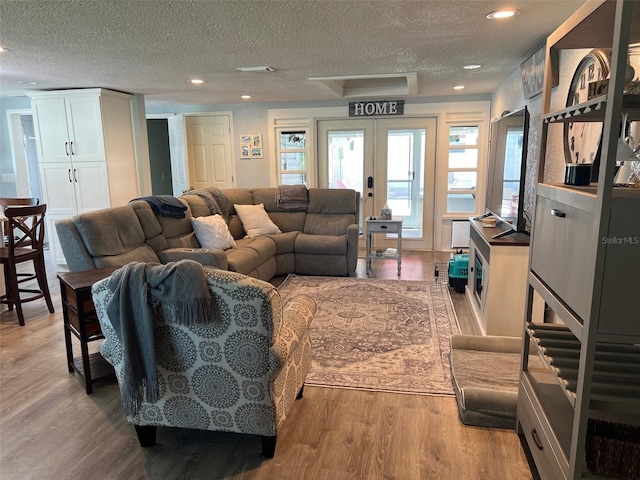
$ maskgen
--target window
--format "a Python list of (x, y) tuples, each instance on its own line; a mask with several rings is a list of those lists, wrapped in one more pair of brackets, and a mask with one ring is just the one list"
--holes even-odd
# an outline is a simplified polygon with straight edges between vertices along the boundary
[(279, 161), (278, 166), (279, 184), (283, 185), (300, 184), (307, 184), (308, 178), (308, 155), (307, 134), (306, 130), (300, 130), (282, 129), (278, 131), (278, 143), (277, 148)]
[(476, 207), (476, 197), (478, 181), (478, 170), (479, 148), (478, 144), (479, 128), (478, 124), (468, 126), (449, 126), (448, 162), (447, 213), (475, 213)]

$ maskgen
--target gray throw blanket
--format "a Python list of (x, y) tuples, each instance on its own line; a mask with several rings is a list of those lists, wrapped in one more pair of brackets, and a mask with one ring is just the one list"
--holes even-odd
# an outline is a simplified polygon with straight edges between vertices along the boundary
[(296, 209), (302, 210), (306, 209), (308, 201), (308, 194), (306, 185), (302, 184), (298, 184), (294, 185), (281, 185), (276, 188), (276, 205), (280, 208), (291, 210)]
[(219, 214), (227, 221), (229, 216), (229, 204), (228, 199), (221, 190), (215, 187), (208, 187), (200, 190), (192, 190), (184, 193), (190, 195), (196, 195), (202, 198), (207, 205), (212, 215)]
[(146, 201), (150, 206), (153, 212), (157, 215), (178, 218), (185, 218), (185, 212), (188, 208), (177, 198), (170, 195), (155, 195), (153, 196), (140, 197), (130, 201), (130, 203), (137, 200)]
[(192, 260), (182, 260), (164, 265), (138, 262), (132, 262), (115, 271), (108, 279), (108, 287), (113, 293), (106, 305), (107, 314), (122, 345), (123, 353), (123, 373), (120, 387), (123, 406), (127, 415), (137, 414), (142, 401), (152, 403), (158, 400), (159, 393), (154, 340), (154, 318), (168, 319), (174, 311), (176, 322), (183, 324), (204, 323), (214, 316), (214, 301), (210, 293), (202, 265)]

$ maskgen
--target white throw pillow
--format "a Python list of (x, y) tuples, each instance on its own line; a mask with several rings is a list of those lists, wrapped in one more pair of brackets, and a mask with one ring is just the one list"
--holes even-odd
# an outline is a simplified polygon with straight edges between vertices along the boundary
[(224, 250), (236, 246), (235, 240), (231, 234), (225, 221), (219, 214), (202, 217), (192, 217), (192, 223), (196, 237), (203, 248), (215, 248)]
[(247, 233), (246, 237), (254, 237), (263, 235), (276, 234), (281, 233), (280, 229), (273, 223), (264, 208), (263, 203), (256, 205), (241, 205), (235, 204), (234, 207), (246, 233)]

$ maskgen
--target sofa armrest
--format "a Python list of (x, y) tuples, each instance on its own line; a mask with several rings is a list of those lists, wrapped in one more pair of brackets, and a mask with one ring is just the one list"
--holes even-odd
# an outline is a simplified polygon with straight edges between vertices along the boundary
[(296, 295), (288, 300), (283, 307), (283, 314), (282, 325), (273, 347), (273, 352), (276, 356), (277, 362), (276, 368), (279, 369), (286, 364), (291, 354), (295, 350), (297, 346), (308, 334), (308, 330), (316, 311), (316, 301), (310, 297), (303, 295)]
[(73, 222), (69, 219), (62, 219), (55, 222), (55, 227), (57, 232), (60, 245), (70, 271), (73, 272), (96, 269), (97, 268), (93, 259)]
[(217, 249), (187, 248), (169, 248), (157, 253), (162, 263), (174, 262), (186, 259), (193, 260), (207, 267), (215, 267), (222, 270), (227, 270), (228, 268), (227, 257), (223, 250)]
[(347, 241), (347, 272), (349, 275), (355, 273), (357, 265), (358, 255), (358, 246), (360, 229), (358, 224), (352, 224), (347, 227), (346, 233)]

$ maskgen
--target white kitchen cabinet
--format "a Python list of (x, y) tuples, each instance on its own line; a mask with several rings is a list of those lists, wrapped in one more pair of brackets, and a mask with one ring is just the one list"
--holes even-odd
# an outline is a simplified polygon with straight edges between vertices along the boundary
[(130, 200), (139, 196), (139, 190), (132, 118), (131, 95), (104, 89), (82, 89), (32, 93), (31, 97), (43, 195), (42, 201), (47, 203), (48, 228), (46, 228), (53, 257), (57, 263), (66, 263), (56, 237), (55, 221), (89, 211), (125, 204)]

